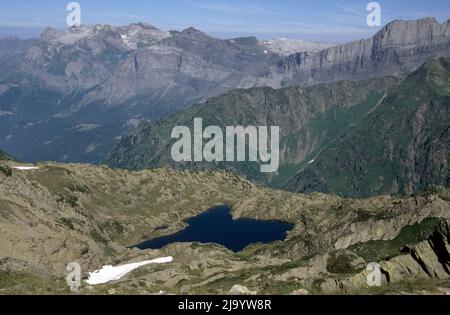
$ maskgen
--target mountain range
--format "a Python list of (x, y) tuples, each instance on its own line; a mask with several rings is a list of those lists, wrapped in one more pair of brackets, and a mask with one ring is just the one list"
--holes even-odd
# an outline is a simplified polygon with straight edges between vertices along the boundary
[[(83, 283), (78, 294), (293, 294), (450, 294), (450, 20), (442, 24), (431, 18), (415, 21), (391, 21), (372, 38), (342, 45), (278, 39), (262, 42), (251, 36), (226, 40), (213, 38), (194, 28), (166, 32), (144, 23), (120, 27), (102, 25), (73, 27), (65, 31), (47, 29), (39, 39), (26, 41), (13, 38), (0, 40), (0, 290), (0, 294), (71, 294), (66, 283), (68, 263), (80, 263)], [(222, 163), (174, 163), (171, 156), (171, 130), (178, 125), (192, 127), (194, 118), (203, 118), (203, 126), (280, 126), (280, 167), (276, 173), (262, 175), (258, 162)], [(284, 240), (267, 244), (254, 243), (236, 253), (216, 243), (172, 243), (160, 249), (138, 250), (134, 244), (183, 231), (190, 219), (217, 205), (228, 205), (233, 219), (286, 222), (292, 225)], [(170, 262), (162, 265), (147, 265), (105, 284), (88, 285), (85, 281), (91, 272), (170, 256)], [(368, 289), (369, 263), (379, 263), (382, 286)]]
[[(224, 40), (211, 37), (193, 28), (177, 31), (162, 31), (150, 25), (142, 23), (121, 27), (103, 25), (74, 27), (64, 31), (48, 29), (36, 40), (24, 43), (16, 40), (14, 45), (4, 44), (0, 46), (17, 47), (9, 51), (0, 52), (3, 74), (0, 80), (0, 146), (20, 159), (28, 161), (49, 160), (100, 163), (121, 138), (143, 122), (156, 120), (228, 91), (242, 88), (304, 86), (344, 80), (361, 80), (391, 76), (404, 76), (432, 58), (450, 55), (450, 21), (441, 24), (432, 18), (416, 21), (395, 21), (382, 28), (373, 38), (331, 47), (298, 42), (294, 45), (292, 40), (259, 41), (253, 37)], [(301, 49), (296, 53), (286, 56), (293, 49)]]

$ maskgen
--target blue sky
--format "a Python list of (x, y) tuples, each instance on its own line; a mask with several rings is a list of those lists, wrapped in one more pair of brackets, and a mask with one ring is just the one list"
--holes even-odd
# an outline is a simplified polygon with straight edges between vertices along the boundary
[[(286, 37), (319, 41), (344, 42), (367, 37), (376, 32), (377, 28), (368, 27), (366, 23), (368, 0), (200, 0), (80, 0), (82, 24), (101, 24), (126, 25), (135, 22), (146, 22), (165, 30), (181, 30), (191, 25), (211, 35), (223, 38), (254, 35), (261, 39), (277, 37)], [(66, 7), (69, 0), (0, 0), (0, 36), (17, 35), (21, 37), (36, 37), (47, 26), (64, 29), (67, 14)], [(416, 19), (432, 16), (442, 22), (450, 18), (450, 0), (378, 0), (382, 8), (382, 25), (394, 19)]]

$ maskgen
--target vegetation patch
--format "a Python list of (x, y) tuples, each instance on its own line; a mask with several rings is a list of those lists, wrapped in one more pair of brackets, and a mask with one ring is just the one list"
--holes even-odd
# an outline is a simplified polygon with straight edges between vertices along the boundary
[(356, 274), (360, 272), (364, 269), (358, 262), (359, 257), (353, 253), (347, 252), (335, 252), (330, 254), (330, 256), (327, 261), (327, 271), (331, 273), (340, 274)]
[(63, 195), (60, 195), (60, 198), (56, 201), (66, 203), (70, 205), (71, 207), (75, 207), (78, 206), (78, 198), (75, 196), (71, 195), (67, 196)]
[(27, 273), (17, 272), (4, 272), (0, 271), (0, 294), (7, 294), (18, 295), (25, 294), (42, 295), (53, 294), (69, 294), (70, 292), (69, 288), (64, 280), (40, 277), (40, 276)]
[(72, 230), (75, 230), (75, 228), (74, 224), (75, 220), (70, 218), (62, 218), (58, 220), (58, 222)]
[(69, 191), (73, 192), (88, 193), (90, 191), (88, 187), (80, 184), (69, 184), (67, 187)]
[(357, 211), (356, 212), (358, 216), (358, 221), (364, 222), (366, 221), (373, 220), (377, 221), (384, 220), (392, 219), (396, 217), (395, 213), (391, 211), (382, 211), (372, 212), (361, 210)]
[(123, 226), (119, 221), (115, 220), (107, 220), (109, 221), (102, 222), (99, 226), (101, 230), (109, 234), (110, 235), (116, 236), (120, 236), (124, 235), (125, 231), (125, 230)]
[(105, 246), (108, 242), (108, 240), (102, 235), (98, 232), (96, 231), (94, 231), (90, 233), (90, 237), (96, 242), (98, 243), (105, 244)]

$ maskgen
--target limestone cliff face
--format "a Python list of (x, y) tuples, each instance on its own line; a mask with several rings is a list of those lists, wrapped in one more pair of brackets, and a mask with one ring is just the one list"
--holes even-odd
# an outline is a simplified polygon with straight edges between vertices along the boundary
[(433, 18), (428, 18), (416, 21), (393, 21), (387, 25), (372, 38), (337, 46), (315, 53), (296, 53), (280, 61), (265, 78), (260, 80), (259, 84), (266, 84), (282, 86), (296, 84), (309, 84), (347, 79), (356, 80), (374, 76), (393, 75), (398, 75), (415, 69), (429, 59), (450, 54), (450, 20), (441, 24)]
[[(235, 79), (244, 75), (257, 75), (259, 69), (266, 68), (280, 57), (276, 54), (264, 52), (256, 38), (238, 38), (231, 40), (223, 40), (211, 37), (196, 29), (190, 28), (180, 31), (166, 32), (142, 23), (121, 27), (104, 25), (73, 27), (65, 31), (47, 29), (36, 43), (25, 52), (20, 67), (21, 72), (40, 80), (41, 85), (63, 91), (70, 91), (75, 89), (86, 90), (99, 87), (89, 93), (89, 99), (105, 99), (109, 105), (116, 105), (125, 99), (143, 94), (147, 96), (155, 93), (163, 99), (167, 95), (172, 98), (172, 106), (190, 105), (189, 103), (229, 89), (236, 86)], [(183, 101), (179, 104), (175, 104), (177, 90), (187, 92)]]

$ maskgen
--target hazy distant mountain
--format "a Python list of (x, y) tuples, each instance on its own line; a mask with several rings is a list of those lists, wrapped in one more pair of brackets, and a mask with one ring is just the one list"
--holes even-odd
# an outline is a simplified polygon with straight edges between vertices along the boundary
[(174, 94), (189, 96), (181, 103), (188, 103), (194, 99), (200, 99), (214, 94), (213, 90), (224, 91), (236, 84), (236, 78), (251, 74), (258, 76), (261, 71), (278, 59), (274, 54), (266, 54), (255, 38), (241, 38), (230, 40), (222, 40), (211, 37), (191, 27), (181, 32), (167, 32), (161, 31), (148, 24), (134, 24), (124, 27), (113, 27), (105, 25), (75, 27), (63, 32), (48, 28), (42, 35), (38, 43), (26, 52), (21, 70), (23, 73), (32, 74), (41, 81), (43, 85), (62, 91), (77, 89), (85, 90), (96, 88), (95, 92), (90, 92), (90, 98), (106, 100), (112, 106), (130, 97), (153, 92), (160, 98), (173, 98)]
[(16, 37), (9, 37), (0, 39), (0, 64), (11, 64), (14, 58), (18, 56), (27, 48), (35, 42), (35, 40), (22, 40)]
[(415, 69), (431, 58), (450, 55), (450, 34), (449, 21), (441, 25), (432, 18), (413, 22), (396, 21), (388, 25), (372, 38), (315, 52), (301, 52), (285, 57), (274, 48), (270, 49), (253, 37), (224, 40), (213, 38), (191, 27), (183, 31), (164, 32), (148, 24), (134, 24), (123, 27), (101, 26), (71, 28), (66, 31), (47, 29), (38, 40), (23, 48), (1, 53), (8, 60), (15, 60), (0, 79), (0, 146), (21, 159), (30, 161), (43, 160), (99, 162), (124, 134), (144, 120), (154, 120), (166, 116), (191, 105), (236, 88), (249, 88), (257, 86), (281, 87), (295, 85), (308, 85), (345, 79), (356, 80), (402, 74)]
[[(34, 43), (34, 40), (22, 40), (18, 38), (14, 37), (9, 37), (0, 39), (0, 82), (5, 79), (8, 75), (10, 71), (14, 70), (18, 65), (19, 59), (20, 61), (20, 56), (28, 47)], [(2, 88), (1, 83), (0, 84), (0, 93)]]
[(112, 147), (117, 137), (127, 132), (143, 119), (155, 119), (237, 86), (241, 83), (241, 78), (250, 74), (257, 76), (280, 58), (276, 54), (266, 53), (255, 38), (239, 38), (232, 40), (223, 40), (212, 38), (193, 28), (178, 32), (164, 32), (146, 24), (133, 24), (126, 27), (103, 26), (72, 28), (63, 32), (48, 28), (36, 43), (29, 47), (22, 56), (18, 68), (0, 83), (0, 145), (22, 159), (31, 161), (44, 160), (99, 162)]
[(305, 52), (315, 53), (331, 47), (336, 46), (336, 44), (316, 42), (285, 38), (274, 38), (276, 39), (266, 40), (261, 42), (261, 45), (271, 52), (279, 54), (279, 55), (288, 56), (296, 53)]

